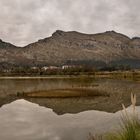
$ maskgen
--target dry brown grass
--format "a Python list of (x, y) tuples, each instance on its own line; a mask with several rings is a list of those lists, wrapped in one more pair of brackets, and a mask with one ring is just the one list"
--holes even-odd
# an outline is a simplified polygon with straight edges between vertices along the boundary
[(25, 97), (40, 98), (65, 98), (80, 97), (92, 97), (105, 96), (109, 97), (109, 94), (105, 92), (102, 92), (98, 90), (90, 88), (70, 88), (68, 89), (58, 89), (43, 91), (32, 92), (24, 93), (23, 97), (24, 95)]

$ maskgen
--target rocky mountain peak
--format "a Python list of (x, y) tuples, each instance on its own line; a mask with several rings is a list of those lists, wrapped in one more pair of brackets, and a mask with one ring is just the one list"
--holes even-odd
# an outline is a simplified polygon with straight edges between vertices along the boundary
[(51, 35), (54, 36), (61, 36), (65, 34), (65, 32), (61, 30), (57, 30)]
[(131, 41), (131, 45), (132, 44), (136, 46), (140, 46), (140, 37), (133, 37)]
[(119, 34), (113, 30), (111, 31), (107, 31), (104, 33), (111, 34)]
[(12, 49), (13, 48), (18, 48), (16, 46), (10, 43), (6, 42), (1, 39), (0, 40), (0, 48), (6, 48), (4, 49), (8, 48)]
[(123, 34), (117, 32), (113, 30), (111, 31), (106, 31), (105, 34), (107, 34), (111, 36), (114, 36), (122, 38), (131, 39), (129, 37)]
[(1, 44), (3, 42), (1, 38), (0, 41)]
[[(134, 67), (140, 67), (140, 38), (135, 38), (131, 39), (128, 37), (120, 33), (118, 33), (114, 31), (108, 31), (103, 33), (95, 34), (87, 34), (74, 31), (70, 31), (66, 32), (61, 30), (57, 30), (51, 35), (53, 36), (43, 39), (42, 39), (23, 48), (18, 48), (11, 44), (3, 42), (4, 41), (0, 40), (0, 50), (1, 48), (0, 55), (0, 62), (10, 62), (13, 64), (19, 64), (28, 65), (32, 64), (45, 65), (58, 65), (67, 64), (71, 59), (74, 64), (91, 64), (97, 66), (96, 63), (100, 64), (101, 67), (109, 63), (114, 64), (125, 64), (130, 65)], [(6, 56), (5, 54), (6, 51)]]
[(140, 40), (140, 37), (133, 37), (132, 40)]

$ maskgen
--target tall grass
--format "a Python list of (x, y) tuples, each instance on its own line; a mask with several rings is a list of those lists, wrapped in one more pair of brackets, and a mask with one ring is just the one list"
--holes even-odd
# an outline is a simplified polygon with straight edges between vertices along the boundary
[(92, 135), (90, 132), (89, 135), (88, 140), (103, 140), (103, 138), (100, 134), (100, 136), (96, 135)]
[(132, 94), (131, 94), (132, 110), (132, 114), (128, 113), (125, 106), (124, 105), (123, 103), (122, 105), (123, 109), (122, 113), (120, 126), (121, 128), (120, 130), (113, 133), (108, 134), (104, 137), (100, 137), (100, 139), (97, 137), (90, 135), (90, 139), (88, 140), (140, 140), (140, 119), (139, 121), (138, 116), (136, 110), (136, 95)]
[(110, 134), (107, 139), (110, 140), (140, 140), (140, 124), (138, 120), (134, 119), (130, 120), (123, 120), (123, 125), (120, 127), (122, 127), (121, 131), (117, 132), (113, 134)]
[(121, 120), (121, 130), (112, 134), (110, 134), (107, 136), (107, 140), (140, 140), (140, 122), (138, 118), (138, 116), (136, 112), (136, 106), (135, 108), (136, 102), (136, 95), (132, 94), (131, 95), (131, 99), (133, 111), (132, 114), (128, 114), (128, 113), (125, 106), (123, 104), (122, 106), (123, 108)]

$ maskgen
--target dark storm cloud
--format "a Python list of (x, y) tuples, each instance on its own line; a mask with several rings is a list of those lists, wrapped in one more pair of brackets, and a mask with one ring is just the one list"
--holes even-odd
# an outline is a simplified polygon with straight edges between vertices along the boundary
[(41, 38), (44, 38), (51, 35), (54, 31), (58, 29), (63, 30), (76, 30), (82, 32), (88, 33), (92, 33), (103, 32), (107, 30), (115, 30), (121, 32), (130, 36), (140, 36), (139, 29), (140, 22), (139, 9), (140, 1), (138, 0), (79, 0), (23, 0), (0, 0), (0, 38), (7, 41), (11, 42), (17, 45), (23, 46), (24, 45), (35, 41)]

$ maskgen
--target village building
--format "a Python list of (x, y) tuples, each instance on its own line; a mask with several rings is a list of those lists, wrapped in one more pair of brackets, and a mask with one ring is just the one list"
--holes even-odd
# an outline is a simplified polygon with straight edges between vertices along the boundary
[(42, 70), (46, 71), (49, 70), (54, 70), (61, 69), (59, 67), (55, 66), (45, 66), (41, 68), (43, 69)]
[(64, 69), (75, 68), (77, 66), (73, 65), (63, 65), (62, 67), (63, 71)]

